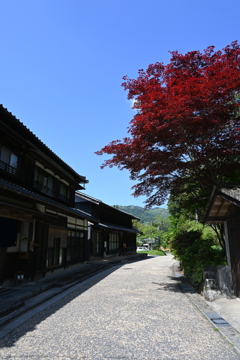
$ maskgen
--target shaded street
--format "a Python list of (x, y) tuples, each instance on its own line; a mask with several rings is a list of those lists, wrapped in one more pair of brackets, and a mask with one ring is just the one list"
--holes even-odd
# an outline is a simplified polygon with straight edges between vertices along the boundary
[(226, 359), (239, 359), (240, 357), (229, 342), (222, 336), (181, 291), (171, 270), (171, 266), (174, 262), (171, 255), (164, 257), (149, 257), (145, 260), (111, 268), (78, 286), (76, 290), (32, 317), (0, 340), (0, 359), (7, 359), (117, 359)]

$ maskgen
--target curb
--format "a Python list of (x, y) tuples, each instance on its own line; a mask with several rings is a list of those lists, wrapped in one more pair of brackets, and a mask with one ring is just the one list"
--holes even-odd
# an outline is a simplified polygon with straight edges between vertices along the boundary
[(180, 280), (177, 280), (179, 286), (182, 291), (188, 298), (192, 303), (203, 315), (207, 320), (211, 323), (215, 330), (219, 331), (224, 338), (233, 346), (236, 352), (240, 354), (240, 333), (230, 324), (223, 318), (208, 304), (206, 302), (202, 296), (197, 293), (187, 284), (182, 282), (181, 276), (178, 272), (178, 263), (174, 263), (172, 268), (174, 275)]

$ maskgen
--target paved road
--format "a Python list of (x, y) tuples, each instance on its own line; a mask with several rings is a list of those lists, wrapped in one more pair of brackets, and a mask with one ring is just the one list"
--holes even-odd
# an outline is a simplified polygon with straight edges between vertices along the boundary
[(185, 360), (210, 359), (215, 360), (240, 359), (240, 355), (236, 353), (232, 345), (223, 338), (179, 289), (175, 279), (173, 278), (170, 267), (173, 262), (171, 255), (166, 257), (154, 257), (146, 260), (120, 266), (108, 270), (81, 285), (75, 291), (56, 302), (31, 318), (0, 340), (0, 359), (40, 359), (65, 359), (139, 359), (172, 359)]

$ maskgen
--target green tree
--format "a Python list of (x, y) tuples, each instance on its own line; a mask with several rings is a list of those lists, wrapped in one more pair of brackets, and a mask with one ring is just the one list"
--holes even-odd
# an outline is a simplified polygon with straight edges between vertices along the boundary
[(193, 213), (192, 209), (182, 207), (182, 203), (185, 199), (183, 193), (180, 199), (174, 198), (171, 197), (169, 201), (169, 207), (170, 215), (169, 219), (170, 223), (169, 230), (167, 234), (168, 242), (172, 253), (180, 262), (180, 264), (185, 274), (190, 278), (193, 283), (197, 285), (201, 283), (202, 275), (205, 266), (210, 265), (222, 265), (226, 264), (226, 257), (225, 248), (220, 241), (216, 231), (215, 231), (208, 225), (204, 225), (198, 221), (197, 215)]
[(226, 258), (223, 249), (216, 245), (216, 237), (209, 227), (204, 227), (200, 224), (196, 224), (192, 227), (187, 230), (182, 229), (175, 233), (169, 243), (172, 254), (180, 261), (180, 265), (186, 275), (190, 278), (193, 283), (197, 285), (201, 283), (202, 278), (202, 274), (205, 266), (210, 265), (226, 265)]
[(150, 240), (158, 247), (162, 245), (165, 246), (166, 241), (165, 237), (164, 237), (168, 230), (169, 223), (168, 218), (158, 215), (152, 222), (148, 223), (141, 223), (137, 225), (137, 229), (142, 233), (137, 236), (138, 244), (142, 244), (149, 241)]

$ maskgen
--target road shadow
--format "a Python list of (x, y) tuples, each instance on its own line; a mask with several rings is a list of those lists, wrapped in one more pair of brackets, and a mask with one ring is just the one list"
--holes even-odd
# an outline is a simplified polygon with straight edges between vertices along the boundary
[(13, 347), (18, 340), (26, 334), (35, 330), (38, 325), (43, 321), (58, 311), (63, 307), (68, 304), (76, 298), (104, 279), (112, 273), (126, 264), (119, 264), (105, 270), (103, 272), (96, 275), (92, 278), (88, 278), (87, 282), (79, 283), (79, 288), (78, 288), (69, 294), (65, 296), (61, 299), (50, 305), (45, 309), (34, 315), (29, 319), (22, 324), (18, 326), (0, 340), (0, 349), (8, 347), (8, 348)]
[(194, 291), (186, 282), (186, 278), (185, 280), (184, 276), (168, 276), (170, 282), (166, 283), (167, 282), (161, 283), (152, 283), (159, 286), (159, 288), (157, 288), (157, 290), (162, 291), (168, 291), (176, 293), (182, 292), (187, 293), (194, 293)]

